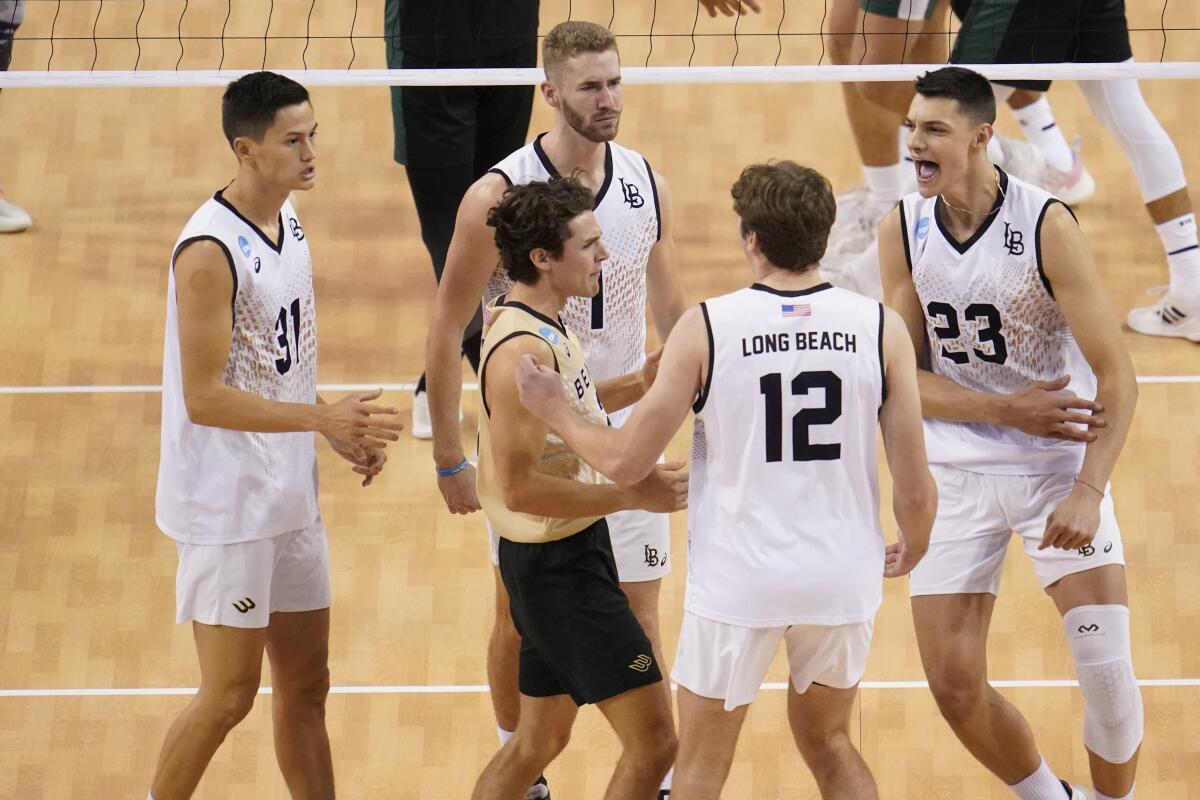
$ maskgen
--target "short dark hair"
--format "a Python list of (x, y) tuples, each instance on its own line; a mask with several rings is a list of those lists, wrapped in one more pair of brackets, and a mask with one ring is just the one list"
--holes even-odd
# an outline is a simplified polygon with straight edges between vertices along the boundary
[(511, 279), (516, 282), (531, 285), (538, 281), (539, 273), (529, 256), (532, 250), (542, 248), (555, 259), (561, 258), (565, 244), (571, 235), (569, 226), (572, 219), (593, 208), (593, 193), (573, 178), (555, 177), (546, 182), (537, 181), (509, 187), (500, 200), (488, 213), (487, 224), (495, 229), (494, 241), (500, 253), (501, 263)]
[(759, 249), (772, 265), (791, 271), (801, 272), (817, 263), (824, 254), (836, 213), (836, 203), (830, 182), (817, 171), (788, 160), (752, 165), (745, 168), (731, 189), (735, 211), (741, 219), (742, 234), (755, 233)]
[(260, 143), (266, 131), (273, 124), (277, 110), (309, 101), (309, 93), (303, 86), (287, 77), (267, 71), (261, 71), (248, 74), (230, 83), (222, 98), (222, 127), (224, 134), (231, 145), (236, 138), (246, 136)]
[(953, 99), (958, 103), (960, 110), (977, 124), (987, 123), (994, 124), (996, 116), (996, 107), (995, 96), (990, 83), (982, 74), (966, 68), (957, 66), (950, 66), (926, 73), (915, 80), (914, 85), (916, 92), (924, 97)]

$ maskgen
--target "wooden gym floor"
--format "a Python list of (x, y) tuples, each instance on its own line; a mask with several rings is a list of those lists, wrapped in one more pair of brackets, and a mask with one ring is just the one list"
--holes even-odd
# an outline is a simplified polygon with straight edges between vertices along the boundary
[[(31, 232), (0, 239), (0, 648), (0, 798), (142, 798), (164, 733), (198, 679), (189, 629), (173, 624), (174, 546), (153, 524), (159, 405), (160, 373), (167, 257), (190, 211), (233, 175), (234, 163), (218, 131), (219, 89), (7, 90), (0, 98), (0, 182), (37, 220)], [(492, 581), (481, 519), (446, 514), (433, 483), (429, 445), (407, 437), (391, 448), (387, 472), (366, 491), (327, 451), (322, 453), (322, 505), (331, 541), (334, 589), (333, 682), (328, 712), (341, 797), (461, 798), (496, 746), (482, 660), (492, 612)], [(1135, 427), (1113, 480), (1130, 566), (1135, 662), (1148, 710), (1139, 797), (1200, 798), (1200, 645), (1200, 601), (1192, 583), (1200, 566), (1196, 489), (1200, 475), (1200, 349), (1188, 343), (1126, 335), (1143, 383)], [(388, 97), (384, 89), (317, 89), (313, 98), (321, 125), (319, 186), (298, 200), (317, 266), (322, 383), (403, 383), (416, 378), (434, 284), (401, 168), (392, 164)], [(727, 188), (743, 165), (773, 156), (819, 164), (840, 189), (859, 179), (837, 86), (827, 86), (628, 86), (621, 142), (643, 153), (670, 181), (676, 209), (677, 241), (689, 295), (694, 300), (733, 289), (748, 279), (735, 242)], [(965, 753), (937, 713), (922, 680), (903, 584), (889, 584), (853, 732), (888, 798), (1005, 798), (1009, 794)], [(1014, 547), (991, 635), (991, 673), (1028, 716), (1050, 761), (1068, 778), (1086, 778), (1078, 691), (1055, 683), (1073, 677), (1057, 617)], [(1051, 93), (1062, 126), (1082, 135), (1099, 193), (1079, 210), (1118, 313), (1147, 301), (1143, 290), (1166, 280), (1165, 263), (1122, 153), (1087, 114), (1077, 89), (1065, 84)], [(784, 717), (784, 692), (768, 688), (750, 714), (725, 797), (814, 798), (816, 789), (793, 749)], [(206, 798), (282, 798), (286, 794), (271, 752), (267, 697), (221, 748), (196, 796)], [(557, 798), (600, 798), (618, 748), (596, 712), (584, 711), (569, 750), (547, 771)], [(225, 3), (190, 3), (153, 3), (140, 26), (144, 41), (141, 68), (172, 68), (180, 54), (174, 30), (196, 37), (219, 30)], [(1188, 81), (1146, 81), (1143, 91), (1176, 141), (1192, 179), (1200, 177), (1200, 139), (1189, 119), (1196, 88)], [(57, 36), (111, 36), (131, 30), (139, 4), (88, 2), (62, 4)], [(669, 661), (681, 612), (684, 516), (675, 515), (672, 540), (680, 566), (665, 583), (661, 610)], [(321, 3), (313, 14), (312, 31), (341, 36), (352, 29), (348, 4)], [(303, 35), (307, 2), (276, 2), (271, 36)], [(94, 58), (90, 40), (56, 42), (53, 68), (86, 69)], [(228, 34), (261, 37), (266, 4), (239, 3)], [(345, 66), (351, 54), (344, 40), (321, 39), (307, 52), (310, 66)], [(131, 68), (136, 44), (112, 40), (96, 49), (97, 68)], [(738, 63), (771, 63), (777, 45), (773, 37), (740, 38)], [(816, 36), (785, 39), (781, 63), (813, 63), (820, 53)], [(656, 37), (652, 64), (686, 63), (690, 39)], [(47, 36), (56, 4), (31, 2), (22, 38)], [(13, 69), (46, 67), (49, 43), (18, 40)], [(648, 31), (651, 9), (623, 3), (612, 27), (621, 32)], [(258, 66), (262, 40), (229, 40), (226, 65)], [(656, 32), (690, 31), (692, 7), (657, 8)], [(696, 63), (729, 63), (732, 38), (700, 38)], [(188, 42), (182, 68), (215, 67), (218, 42)], [(303, 40), (272, 40), (269, 65), (299, 66)], [(1169, 35), (1168, 59), (1196, 59), (1200, 36), (1181, 30)], [(379, 35), (383, 14), (378, 0), (358, 7), (356, 36)], [(793, 4), (783, 32), (817, 30), (820, 9)], [(1158, 29), (1158, 2), (1131, 1), (1130, 26)], [(359, 39), (355, 67), (383, 65), (379, 41)], [(621, 41), (626, 65), (643, 63), (649, 43), (635, 36)], [(1200, 9), (1172, 5), (1167, 25), (1196, 28)], [(1161, 35), (1135, 33), (1138, 56), (1157, 60)], [(608, 21), (610, 5), (575, 3), (573, 16)], [(773, 16), (742, 21), (739, 32), (775, 32), (778, 5)], [(566, 2), (545, 2), (544, 28), (567, 16)], [(728, 32), (733, 23), (700, 18), (699, 33)], [(550, 117), (539, 101), (532, 131), (545, 130)], [(468, 394), (466, 429), (474, 423), (477, 401)], [(395, 390), (386, 399), (407, 408), (408, 394)], [(778, 662), (769, 679), (785, 679)]]

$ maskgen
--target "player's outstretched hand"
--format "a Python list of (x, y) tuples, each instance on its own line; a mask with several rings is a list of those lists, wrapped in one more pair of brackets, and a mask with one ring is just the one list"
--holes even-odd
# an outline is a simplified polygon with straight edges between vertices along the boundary
[(1106, 426), (1102, 404), (1062, 392), (1070, 382), (1070, 375), (1065, 375), (1053, 381), (1036, 381), (1020, 392), (1010, 395), (1003, 418), (1003, 424), (1020, 430), (1028, 434), (1045, 438), (1090, 442), (1097, 438), (1096, 429)]
[(645, 362), (641, 370), (641, 377), (644, 391), (648, 391), (653, 384), (656, 378), (663, 353), (663, 347), (661, 346), (647, 355)]
[(382, 448), (369, 447), (354, 445), (332, 437), (326, 437), (332, 449), (340, 456), (354, 465), (353, 472), (364, 476), (363, 487), (368, 486), (373, 480), (374, 476), (379, 474), (387, 460), (386, 454)]
[(1068, 550), (1079, 549), (1090, 543), (1098, 531), (1100, 516), (1099, 506), (1103, 497), (1099, 492), (1084, 484), (1076, 483), (1071, 493), (1048, 517), (1045, 532), (1038, 549), (1043, 550), (1049, 548)]
[(551, 368), (541, 364), (531, 355), (526, 354), (519, 359), (514, 374), (520, 401), (533, 414), (544, 421), (548, 421), (555, 413), (567, 405), (566, 395), (559, 374)]
[(885, 551), (884, 577), (891, 578), (901, 577), (908, 574), (920, 561), (924, 556), (927, 550), (913, 548), (908, 545), (902, 532), (900, 532), (896, 543), (888, 544)]
[(634, 494), (634, 508), (660, 513), (667, 513), (687, 508), (689, 471), (688, 465), (683, 462), (671, 462), (666, 464), (658, 464), (643, 480), (631, 487)]
[(334, 403), (320, 406), (322, 417), (319, 429), (326, 437), (339, 440), (349, 445), (376, 448), (384, 447), (388, 441), (396, 441), (404, 426), (395, 418), (399, 413), (398, 408), (373, 405), (369, 401), (378, 399), (382, 393), (382, 388), (371, 391), (352, 393)]
[(476, 484), (476, 468), (469, 464), (461, 471), (449, 476), (438, 476), (437, 482), (448, 510), (454, 514), (469, 514), (479, 510), (481, 505), (477, 495)]
[(711, 17), (716, 17), (718, 12), (726, 16), (734, 16), (742, 13), (742, 7), (755, 13), (761, 13), (761, 8), (755, 0), (699, 0)]

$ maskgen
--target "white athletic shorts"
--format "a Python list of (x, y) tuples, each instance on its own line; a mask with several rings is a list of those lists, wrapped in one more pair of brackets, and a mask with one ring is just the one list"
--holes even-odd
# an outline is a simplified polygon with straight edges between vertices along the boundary
[(320, 518), (307, 528), (260, 540), (223, 545), (198, 545), (177, 543), (179, 559), (176, 584), (178, 623), (193, 621), (204, 624), (248, 628), (266, 628), (271, 613), (310, 611), (329, 607), (332, 603), (327, 540), (322, 522)]
[(943, 465), (930, 465), (940, 496), (928, 553), (910, 574), (910, 595), (977, 593), (998, 594), (1006, 551), (1012, 532), (1019, 534), (1044, 589), (1067, 575), (1110, 564), (1124, 564), (1123, 548), (1109, 486), (1099, 506), (1100, 522), (1093, 542), (1079, 550), (1039, 549), (1049, 515), (1071, 493), (1076, 475), (1065, 473), (1029, 476), (993, 475), (970, 472)]
[(848, 689), (857, 685), (864, 674), (872, 637), (874, 618), (864, 622), (841, 625), (800, 625), (764, 628), (750, 628), (713, 621), (685, 611), (672, 676), (675, 682), (702, 697), (724, 700), (724, 708), (729, 712), (754, 701), (782, 639), (786, 642), (791, 682), (797, 693), (804, 693), (813, 683), (839, 689)]
[[(620, 582), (644, 582), (662, 578), (669, 574), (671, 566), (669, 559), (670, 543), (669, 515), (638, 510), (627, 510), (606, 515), (609, 532)], [(491, 525), (487, 523), (492, 563), (499, 566), (498, 553), (499, 538), (494, 532)]]

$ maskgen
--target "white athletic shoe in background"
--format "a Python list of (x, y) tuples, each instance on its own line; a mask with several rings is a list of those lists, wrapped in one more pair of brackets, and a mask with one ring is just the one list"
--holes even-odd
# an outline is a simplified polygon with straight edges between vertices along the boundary
[(1154, 305), (1133, 308), (1128, 312), (1127, 325), (1134, 331), (1145, 335), (1176, 338), (1185, 338), (1195, 342), (1200, 342), (1200, 298), (1187, 300), (1171, 295), (1167, 286), (1161, 286), (1147, 291), (1151, 295), (1163, 295)]
[(7, 200), (0, 194), (0, 233), (15, 233), (24, 231), (32, 227), (32, 218), (23, 208)]
[(1094, 195), (1096, 187), (1094, 179), (1087, 170), (1081, 155), (1081, 139), (1077, 137), (1072, 147), (1072, 167), (1065, 171), (1056, 169), (1047, 164), (1041, 150), (1027, 142), (997, 135), (997, 141), (1004, 155), (1001, 167), (1011, 175), (1047, 190), (1068, 205), (1077, 205), (1089, 199)]
[(821, 275), (827, 280), (841, 286), (841, 276), (848, 270), (855, 259), (869, 248), (876, 238), (879, 223), (889, 210), (890, 206), (877, 207), (870, 203), (865, 186), (857, 186), (837, 197), (837, 215), (829, 237), (828, 245), (820, 267)]
[(411, 433), (414, 438), (425, 440), (432, 439), (432, 427), (427, 392), (414, 392), (413, 398), (411, 428)]

